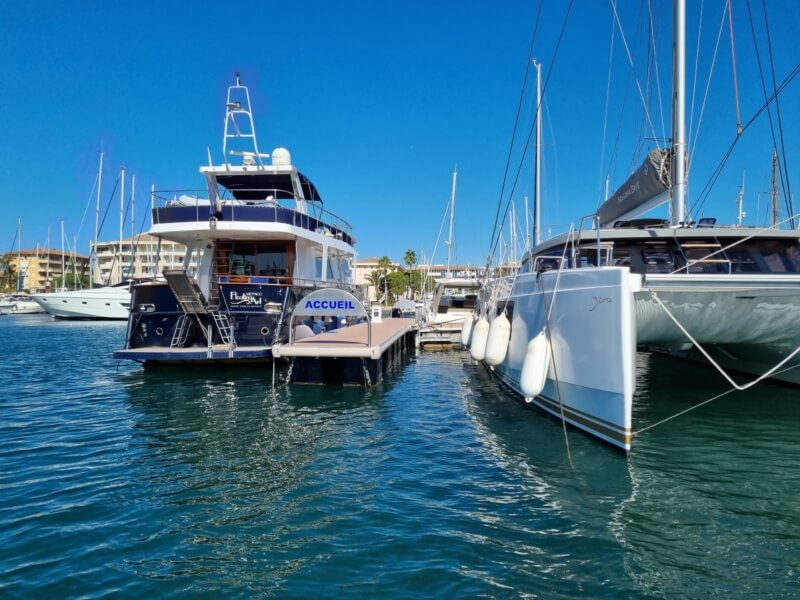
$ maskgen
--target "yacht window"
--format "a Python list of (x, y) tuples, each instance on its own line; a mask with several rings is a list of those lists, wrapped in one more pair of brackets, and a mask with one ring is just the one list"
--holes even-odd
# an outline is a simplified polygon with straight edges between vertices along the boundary
[(284, 244), (254, 243), (234, 243), (231, 248), (229, 272), (233, 275), (255, 275), (284, 276), (288, 274), (288, 263), (286, 247)]
[(762, 256), (767, 268), (766, 270), (771, 273), (800, 272), (800, 249), (795, 242), (779, 240), (765, 240), (756, 242), (755, 247), (755, 251)]
[(557, 270), (561, 267), (562, 261), (562, 256), (537, 256), (534, 263), (534, 269), (537, 273), (540, 272), (552, 270)]
[(643, 247), (641, 251), (643, 260), (645, 265), (645, 272), (650, 273), (670, 273), (675, 270), (675, 261), (672, 253), (666, 243), (650, 245)]
[(315, 277), (318, 281), (322, 279), (322, 264), (323, 262), (321, 253), (315, 256)]
[[(598, 255), (597, 246), (583, 246), (578, 249), (578, 267), (582, 268), (598, 266), (597, 255)], [(610, 247), (606, 246), (601, 246), (600, 251), (600, 266), (608, 264), (608, 259), (610, 252)]]
[(632, 268), (632, 262), (630, 248), (626, 246), (615, 246), (613, 248), (611, 266), (626, 267)]
[(731, 262), (731, 273), (749, 273), (758, 272), (761, 270), (757, 261), (757, 258), (750, 249), (741, 245), (738, 245), (724, 252)]
[(729, 273), (730, 264), (725, 255), (720, 250), (720, 246), (716, 243), (694, 242), (691, 244), (683, 244), (683, 251), (687, 261), (688, 268), (688, 272), (693, 273)]
[(340, 260), (340, 270), (342, 274), (343, 280), (351, 280), (351, 264), (349, 259), (343, 257)]

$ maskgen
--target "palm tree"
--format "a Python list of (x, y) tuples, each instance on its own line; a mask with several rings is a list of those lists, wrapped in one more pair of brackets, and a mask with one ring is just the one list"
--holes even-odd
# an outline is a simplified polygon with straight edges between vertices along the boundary
[(389, 268), (393, 265), (391, 260), (388, 256), (384, 256), (378, 260), (378, 266), (380, 270), (381, 270), (383, 274), (388, 274)]
[(384, 303), (388, 302), (388, 279), (389, 270), (392, 265), (391, 259), (387, 256), (382, 256), (378, 261), (378, 270), (383, 279), (384, 293)]
[(379, 270), (374, 270), (366, 275), (366, 279), (369, 284), (375, 287), (376, 293), (376, 297), (380, 291), (381, 282), (386, 276)]
[(15, 266), (12, 262), (12, 259), (10, 253), (0, 257), (0, 291), (5, 292), (13, 292), (17, 291), (17, 272)]
[(410, 249), (405, 252), (404, 260), (409, 269), (409, 287), (412, 288), (412, 295), (413, 297), (412, 276), (413, 272), (413, 268), (417, 261), (416, 253)]

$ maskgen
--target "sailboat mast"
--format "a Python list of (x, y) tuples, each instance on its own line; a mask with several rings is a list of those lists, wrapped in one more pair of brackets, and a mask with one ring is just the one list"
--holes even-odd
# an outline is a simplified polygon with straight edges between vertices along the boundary
[(778, 191), (778, 158), (777, 151), (773, 149), (772, 166), (772, 175), (771, 179), (772, 195), (772, 205), (773, 227), (777, 228), (779, 220), (779, 204), (778, 200), (779, 196)]
[(525, 226), (525, 240), (524, 255), (531, 249), (531, 240), (528, 217), (529, 218), (528, 196), (526, 194), (523, 198), (524, 202)]
[(60, 291), (66, 289), (65, 282), (66, 273), (65, 268), (64, 240), (64, 222), (62, 218), (61, 223), (61, 284), (59, 288)]
[(118, 264), (119, 282), (122, 282), (122, 242), (124, 234), (124, 204), (125, 182), (125, 168), (123, 165), (120, 169), (121, 184), (120, 199), (119, 235), (118, 256), (117, 260)]
[(137, 252), (137, 248), (134, 247), (135, 227), (135, 219), (134, 215), (135, 209), (135, 173), (131, 179), (131, 188), (129, 204), (131, 215), (130, 245), (130, 259), (128, 277), (130, 279), (134, 277), (135, 273), (135, 259)]
[(540, 211), (540, 205), (541, 201), (540, 192), (541, 149), (541, 64), (534, 59), (534, 65), (537, 71), (537, 101), (536, 124), (536, 144), (535, 175), (534, 228), (534, 245), (538, 246), (541, 242)]
[(743, 205), (745, 182), (745, 172), (743, 171), (742, 185), (741, 186), (737, 198), (738, 215), (737, 218), (737, 226), (740, 227), (743, 225), (743, 221), (746, 214), (743, 209)]
[(94, 235), (94, 246), (91, 254), (92, 264), (92, 276), (94, 283), (98, 283), (100, 281), (99, 272), (99, 263), (97, 253), (97, 249), (99, 230), (100, 209), (101, 195), (101, 184), (103, 164), (104, 153), (101, 147), (100, 160), (97, 181), (96, 212), (96, 219)]
[(685, 47), (686, 43), (685, 32), (685, 0), (673, 0), (673, 116), (673, 163), (672, 167), (673, 183), (671, 202), (671, 226), (680, 226), (685, 219), (686, 173), (685, 107), (685, 66), (686, 56)]
[(50, 243), (50, 227), (48, 224), (47, 235), (47, 250), (46, 273), (46, 278), (45, 276), (47, 291), (50, 291), (51, 284), (50, 279), (50, 262), (51, 258)]
[(21, 265), (21, 218), (18, 218), (18, 225), (17, 240), (18, 244), (17, 257), (17, 277), (16, 292), (20, 292), (22, 289), (22, 285), (23, 279)]
[(453, 242), (454, 221), (455, 203), (456, 184), (457, 176), (457, 166), (453, 172), (450, 202), (450, 212), (449, 235), (447, 243), (448, 248), (447, 271), (447, 277), (451, 277), (451, 253)]

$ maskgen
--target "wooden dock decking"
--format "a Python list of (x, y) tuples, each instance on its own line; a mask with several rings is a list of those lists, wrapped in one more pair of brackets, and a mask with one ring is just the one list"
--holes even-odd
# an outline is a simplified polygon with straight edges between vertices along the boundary
[(291, 344), (277, 344), (272, 347), (274, 357), (349, 357), (377, 359), (388, 347), (415, 327), (414, 319), (391, 318), (372, 324), (372, 345), (368, 345), (368, 323), (362, 323), (295, 341)]
[(416, 324), (415, 319), (391, 318), (372, 324), (371, 345), (368, 341), (368, 323), (359, 324), (295, 341), (290, 344), (277, 344), (272, 347), (273, 357), (294, 359), (291, 382), (316, 384), (339, 383), (346, 385), (370, 385), (378, 382), (389, 367), (403, 358), (415, 348)]

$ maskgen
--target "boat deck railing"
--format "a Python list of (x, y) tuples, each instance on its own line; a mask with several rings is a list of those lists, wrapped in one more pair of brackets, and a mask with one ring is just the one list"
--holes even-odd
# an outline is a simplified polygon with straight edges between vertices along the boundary
[(323, 208), (320, 202), (306, 201), (307, 213), (297, 210), (294, 198), (283, 198), (289, 193), (282, 190), (237, 190), (237, 192), (256, 193), (265, 200), (239, 200), (231, 198), (222, 199), (219, 207), (212, 206), (208, 199), (201, 197), (199, 190), (164, 190), (152, 192), (153, 206), (152, 216), (154, 225), (193, 222), (207, 224), (211, 218), (227, 222), (247, 222), (280, 223), (299, 227), (353, 244), (352, 225), (341, 217)]

